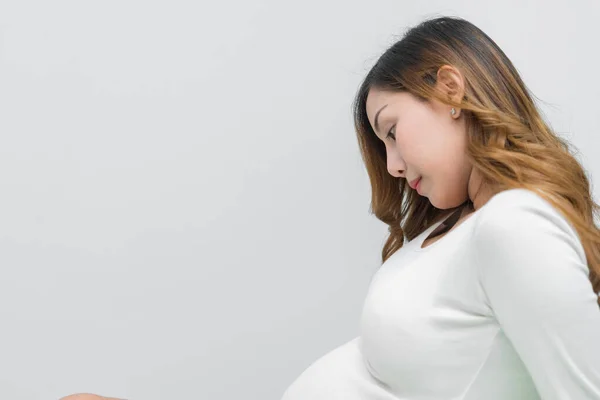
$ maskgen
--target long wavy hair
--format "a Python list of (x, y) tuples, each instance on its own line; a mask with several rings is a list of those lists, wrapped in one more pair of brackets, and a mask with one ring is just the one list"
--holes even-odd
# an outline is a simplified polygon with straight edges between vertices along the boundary
[[(577, 231), (585, 251), (590, 273), (589, 277), (595, 293), (600, 292), (600, 232), (594, 221), (599, 209), (590, 192), (590, 183), (585, 171), (573, 154), (572, 147), (566, 140), (556, 135), (537, 109), (530, 92), (509, 59), (494, 41), (475, 25), (461, 18), (445, 16), (426, 20), (411, 28), (378, 59), (360, 86), (353, 104), (354, 123), (362, 158), (366, 166), (371, 185), (371, 213), (389, 226), (389, 234), (382, 251), (383, 262), (404, 245), (405, 238), (411, 240), (450, 212), (436, 208), (425, 198), (409, 187), (405, 179), (391, 176), (387, 171), (385, 146), (373, 132), (366, 113), (366, 99), (371, 88), (395, 92), (408, 92), (421, 101), (428, 101), (433, 98), (452, 107), (460, 108), (466, 120), (468, 142), (466, 155), (482, 177), (484, 186), (490, 185), (500, 191), (513, 188), (526, 188), (538, 193), (563, 213)], [(453, 65), (463, 74), (466, 94), (460, 102), (455, 102), (435, 89), (438, 69), (444, 65)]]

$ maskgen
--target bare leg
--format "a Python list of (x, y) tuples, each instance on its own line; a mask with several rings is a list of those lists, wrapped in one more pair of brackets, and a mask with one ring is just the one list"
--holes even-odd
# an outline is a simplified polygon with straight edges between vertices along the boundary
[(84, 393), (80, 394), (74, 394), (64, 397), (58, 400), (125, 400), (111, 397), (104, 397), (99, 395)]

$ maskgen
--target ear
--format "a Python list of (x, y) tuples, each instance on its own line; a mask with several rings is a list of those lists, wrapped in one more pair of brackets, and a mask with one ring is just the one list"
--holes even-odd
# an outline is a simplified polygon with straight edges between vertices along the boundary
[[(447, 98), (456, 102), (461, 103), (464, 96), (464, 78), (458, 69), (450, 65), (444, 65), (439, 68), (437, 74), (436, 89), (440, 91)], [(455, 107), (457, 113), (451, 117), (455, 119), (459, 117), (462, 109)], [(448, 111), (449, 115), (452, 107), (448, 106)]]

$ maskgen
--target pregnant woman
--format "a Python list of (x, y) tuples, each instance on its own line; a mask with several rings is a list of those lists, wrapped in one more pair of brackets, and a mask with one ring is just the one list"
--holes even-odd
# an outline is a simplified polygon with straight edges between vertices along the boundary
[[(594, 221), (600, 207), (592, 200), (588, 178), (567, 145), (543, 119), (515, 67), (496, 43), (473, 24), (461, 18), (442, 17), (425, 21), (411, 29), (378, 59), (359, 89), (353, 108), (359, 144), (371, 183), (373, 214), (389, 226), (389, 236), (382, 250), (382, 264), (371, 280), (362, 311), (359, 336), (315, 361), (286, 389), (282, 400), (600, 400), (600, 233)], [(590, 66), (590, 79), (594, 79), (594, 66)]]

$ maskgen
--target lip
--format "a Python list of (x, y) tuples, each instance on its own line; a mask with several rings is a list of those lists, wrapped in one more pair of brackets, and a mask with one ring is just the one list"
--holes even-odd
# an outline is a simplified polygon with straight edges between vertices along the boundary
[(421, 177), (418, 178), (413, 180), (414, 181), (409, 182), (409, 186), (413, 189), (417, 189), (416, 188), (421, 179)]

